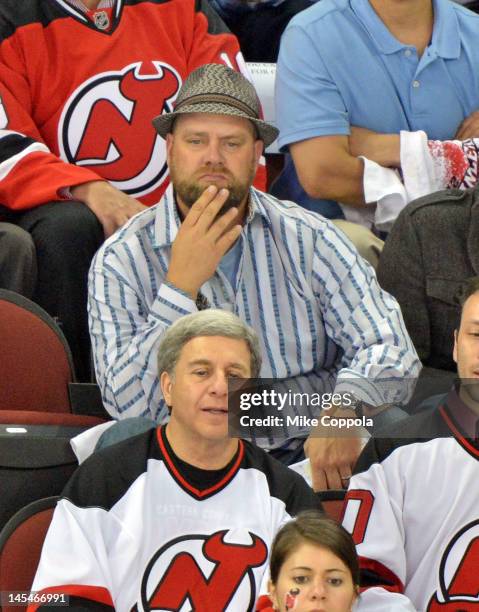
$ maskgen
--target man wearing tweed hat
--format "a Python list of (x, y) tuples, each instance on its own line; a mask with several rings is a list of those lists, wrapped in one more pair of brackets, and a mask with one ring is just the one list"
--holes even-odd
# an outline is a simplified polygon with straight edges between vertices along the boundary
[[(260, 119), (260, 105), (251, 82), (223, 65), (205, 65), (192, 73), (182, 87), (173, 112), (160, 115), (153, 122), (160, 135), (165, 138), (172, 185), (157, 206), (135, 217), (99, 250), (91, 267), (89, 283), (89, 317), (97, 377), (108, 412), (119, 419), (143, 415), (161, 423), (168, 415), (156, 378), (156, 353), (163, 334), (177, 318), (208, 307), (231, 310), (257, 331), (264, 359), (260, 375), (276, 379), (294, 378), (300, 390), (308, 383), (319, 392), (346, 392), (354, 383), (356, 396), (371, 405), (407, 400), (403, 378), (417, 376), (420, 361), (407, 334), (397, 302), (378, 286), (374, 272), (348, 241), (330, 222), (289, 202), (282, 202), (250, 186), (263, 148), (275, 139), (278, 130)], [(300, 459), (303, 446), (311, 461), (315, 489), (345, 487), (361, 445), (360, 437), (322, 439), (306, 425), (279, 442), (273, 438), (264, 443), (272, 453), (288, 462)], [(385, 377), (394, 384), (394, 398), (375, 384)]]

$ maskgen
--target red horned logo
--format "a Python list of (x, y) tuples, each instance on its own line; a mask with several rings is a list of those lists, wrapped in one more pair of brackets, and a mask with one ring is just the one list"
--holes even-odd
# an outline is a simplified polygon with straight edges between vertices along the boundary
[(467, 525), (456, 534), (447, 547), (442, 558), (439, 571), (440, 589), (432, 596), (426, 612), (479, 612), (479, 520)]
[[(268, 553), (266, 545), (258, 536), (250, 533), (251, 544), (236, 544), (224, 541), (227, 531), (220, 531), (208, 536), (190, 536), (178, 538), (163, 546), (154, 556), (147, 567), (142, 583), (142, 604), (144, 610), (180, 610), (187, 600), (195, 612), (222, 612), (226, 610), (241, 585), (246, 586), (249, 599), (249, 610), (255, 602), (256, 591), (252, 569), (265, 563)], [(168, 558), (167, 566), (157, 574), (158, 566)], [(204, 572), (205, 563), (210, 566), (209, 575)], [(153, 573), (159, 577), (152, 582)]]
[(156, 61), (149, 63), (136, 62), (119, 71), (99, 74), (81, 85), (70, 97), (65, 106), (59, 126), (59, 139), (62, 156), (71, 163), (89, 167), (127, 193), (137, 197), (153, 190), (164, 178), (166, 171), (166, 158), (164, 142), (154, 129), (151, 122), (156, 115), (170, 111), (181, 84), (181, 78), (171, 66)]

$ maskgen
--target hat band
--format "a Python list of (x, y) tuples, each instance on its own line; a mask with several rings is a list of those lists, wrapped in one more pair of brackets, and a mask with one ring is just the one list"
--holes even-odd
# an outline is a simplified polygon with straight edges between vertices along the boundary
[(190, 97), (178, 103), (175, 107), (175, 112), (184, 106), (205, 103), (221, 103), (233, 107), (254, 119), (258, 119), (257, 113), (246, 104), (237, 99), (224, 94), (199, 94)]

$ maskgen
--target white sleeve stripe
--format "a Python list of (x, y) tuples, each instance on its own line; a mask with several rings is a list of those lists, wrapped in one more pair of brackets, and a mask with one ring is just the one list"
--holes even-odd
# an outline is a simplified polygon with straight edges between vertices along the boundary
[(47, 146), (41, 143), (36, 142), (32, 144), (17, 154), (9, 158), (5, 161), (0, 164), (0, 181), (5, 179), (18, 163), (22, 159), (28, 155), (34, 152), (42, 152), (51, 153)]

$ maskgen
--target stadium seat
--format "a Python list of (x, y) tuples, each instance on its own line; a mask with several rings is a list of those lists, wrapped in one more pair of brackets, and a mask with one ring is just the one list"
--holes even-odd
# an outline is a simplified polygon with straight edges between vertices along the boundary
[(343, 489), (335, 490), (331, 489), (317, 492), (316, 494), (319, 498), (327, 515), (339, 522), (341, 522), (344, 508), (344, 501), (347, 490)]
[(59, 497), (54, 496), (35, 501), (18, 511), (3, 528), (0, 533), (0, 591), (2, 595), (1, 608), (3, 612), (24, 612), (27, 606), (17, 602), (9, 603), (9, 593), (16, 592), (30, 592), (40, 557), (44, 539), (50, 523), (56, 503)]
[(41, 412), (33, 411), (0, 410), (0, 424), (19, 425), (31, 425), (69, 427), (79, 428), (78, 432), (87, 428), (103, 423), (112, 417), (105, 418), (101, 417), (62, 413)]
[(68, 383), (75, 380), (72, 356), (66, 340), (56, 322), (40, 307), (26, 298), (10, 291), (0, 289), (0, 410), (18, 410), (41, 411), (60, 413), (71, 412), (68, 391)]
[(33, 501), (47, 496), (60, 494), (68, 480), (79, 465), (70, 443), (71, 438), (96, 424), (103, 423), (104, 419), (67, 414), (59, 414), (23, 411), (0, 411), (0, 528), (22, 507)]

